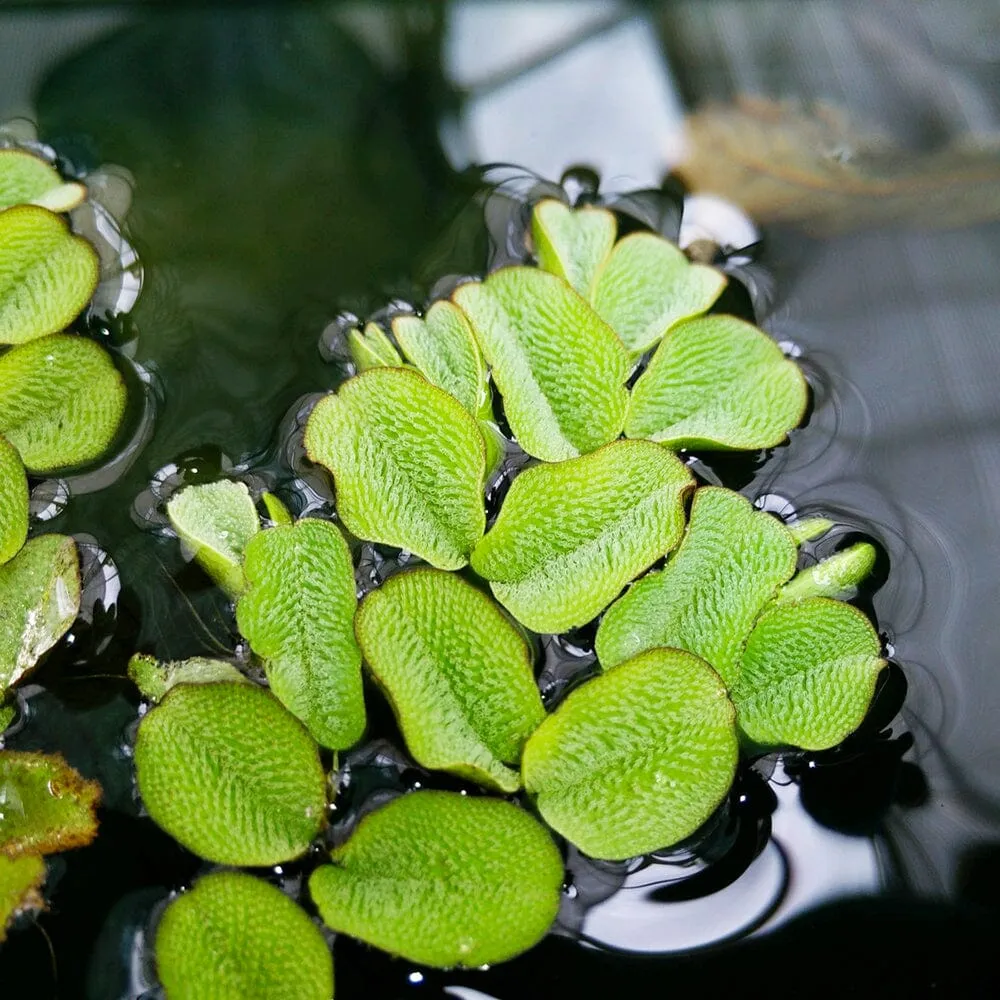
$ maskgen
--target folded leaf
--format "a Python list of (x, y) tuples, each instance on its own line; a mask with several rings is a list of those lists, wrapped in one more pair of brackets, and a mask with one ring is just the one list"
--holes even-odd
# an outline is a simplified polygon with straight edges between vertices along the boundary
[(862, 542), (853, 545), (801, 571), (779, 591), (778, 598), (782, 602), (800, 600), (810, 597), (846, 597), (853, 596), (859, 584), (869, 576), (875, 565), (877, 554), (875, 548), (870, 543)]
[(41, 473), (94, 460), (105, 452), (117, 433), (125, 411), (126, 393), (123, 379), (108, 355), (98, 344), (79, 336), (53, 335), (14, 348), (0, 357), (0, 431), (19, 452), (27, 471)]
[(808, 394), (805, 380), (797, 364), (783, 355), (778, 345), (759, 329), (732, 316), (711, 316), (678, 323), (659, 346), (648, 367), (634, 386), (624, 433), (629, 437), (653, 439), (673, 448), (756, 449), (778, 445), (804, 417)]
[(78, 206), (86, 199), (87, 190), (84, 185), (74, 182), (69, 182), (50, 189), (31, 200), (30, 204), (43, 208), (56, 213), (68, 213)]
[(538, 465), (516, 477), (493, 527), (476, 548), (471, 559), (474, 570), (489, 581), (495, 596), (518, 620), (535, 631), (558, 633), (591, 620), (613, 600), (627, 583), (677, 545), (684, 527), (684, 499), (695, 483), (687, 468), (670, 452), (650, 442), (616, 441), (589, 455), (552, 465)]
[(534, 267), (509, 267), (492, 273), (485, 281), (461, 285), (452, 297), (469, 319), (486, 362), (491, 366), (494, 381), (502, 396), (508, 422), (521, 447), (534, 457), (553, 462), (587, 453), (620, 436), (627, 403), (628, 352), (616, 335), (564, 281)]
[(263, 502), (268, 518), (272, 521), (274, 526), (293, 525), (294, 519), (288, 509), (276, 495), (268, 491), (264, 491), (261, 495), (261, 501)]
[(237, 872), (214, 872), (198, 880), (193, 889), (174, 898), (163, 913), (156, 930), (155, 948), (158, 976), (170, 1000), (333, 1000), (333, 958), (319, 929), (299, 906), (276, 888), (259, 879)]
[(0, 565), (7, 562), (19, 551), (26, 541), (28, 528), (29, 494), (27, 479), (23, 465), (17, 451), (0, 435)]
[(721, 679), (702, 659), (677, 649), (652, 649), (575, 689), (527, 742), (522, 765), (525, 786), (547, 823), (589, 856), (618, 861), (675, 844), (696, 831), (720, 804), (732, 784), (738, 757), (734, 712)]
[(392, 705), (410, 753), (424, 767), (449, 771), (506, 793), (520, 788), (520, 773), (504, 765), (518, 766), (524, 741), (546, 716), (532, 670), (532, 658), (525, 639), (486, 595), (456, 575), (430, 569), (418, 569), (395, 575), (366, 597), (358, 611), (355, 627), (367, 664)]
[(244, 567), (249, 588), (237, 604), (237, 624), (255, 653), (261, 657), (272, 693), (303, 723), (322, 746), (344, 750), (362, 738), (366, 721), (361, 672), (361, 654), (354, 635), (354, 616), (357, 605), (355, 580), (350, 550), (337, 526), (310, 517), (292, 526), (270, 528), (256, 535), (246, 547)]
[(241, 482), (221, 480), (217, 482), (189, 486), (172, 497), (167, 505), (167, 513), (171, 524), (184, 544), (192, 551), (195, 559), (215, 582), (232, 597), (238, 597), (247, 587), (242, 563), (248, 542), (260, 531), (259, 518), (252, 498), (246, 485)]
[(152, 819), (190, 851), (218, 864), (268, 866), (300, 857), (323, 826), (326, 801), (326, 780), (316, 743), (301, 724), (268, 693), (252, 684), (178, 684), (140, 722), (134, 750), (138, 790)]
[(56, 534), (45, 534), (29, 540), (11, 561), (0, 567), (0, 692), (17, 683), (68, 630), (76, 618), (80, 603), (80, 576), (76, 546), (72, 538)]
[(532, 234), (539, 267), (562, 278), (585, 299), (591, 300), (595, 279), (613, 249), (617, 230), (617, 222), (613, 213), (605, 209), (587, 206), (575, 210), (554, 199), (544, 199), (534, 206), (532, 217)]
[(23, 854), (46, 854), (86, 845), (97, 835), (95, 811), (101, 796), (100, 786), (95, 782), (86, 780), (58, 754), (29, 753), (4, 750), (0, 752), (0, 854), (14, 858)]
[(703, 657), (730, 685), (735, 681), (742, 647), (760, 612), (796, 569), (797, 549), (787, 529), (770, 514), (755, 510), (746, 498), (725, 489), (706, 486), (695, 493), (687, 532), (678, 550), (662, 571), (651, 573), (632, 586), (606, 613), (595, 638), (599, 662), (607, 670), (652, 647), (676, 647)]
[(19, 205), (0, 212), (0, 344), (20, 344), (63, 330), (80, 313), (95, 291), (99, 278), (98, 255), (86, 240), (72, 234), (64, 220), (41, 206)]
[(198, 657), (180, 661), (162, 662), (151, 656), (143, 654), (135, 654), (130, 659), (127, 672), (130, 679), (135, 683), (143, 697), (153, 702), (161, 701), (168, 691), (178, 684), (197, 684), (226, 682), (239, 683), (250, 683), (247, 677), (229, 661)]
[(45, 903), (39, 891), (46, 878), (46, 866), (41, 856), (37, 854), (22, 855), (12, 859), (0, 853), (0, 944), (4, 941), (11, 923), (23, 912), (41, 910)]
[(634, 356), (651, 349), (676, 323), (703, 314), (716, 301), (726, 284), (726, 276), (715, 268), (690, 262), (682, 251), (662, 237), (649, 233), (636, 233), (625, 238), (618, 243), (598, 275), (592, 298), (595, 310), (614, 329)]
[(0, 212), (15, 205), (28, 203), (63, 184), (62, 178), (56, 169), (40, 157), (27, 152), (15, 149), (0, 149)]
[(456, 569), (467, 564), (469, 553), (484, 531), (485, 444), (473, 418), (451, 395), (433, 386), (415, 371), (379, 367), (349, 380), (335, 393), (318, 402), (307, 423), (305, 441), (310, 458), (332, 471), (337, 493), (337, 510), (347, 528), (360, 538), (406, 549), (441, 569)]
[(546, 934), (558, 911), (563, 875), (562, 859), (547, 831), (526, 812), (506, 802), (489, 798), (474, 798), (448, 792), (422, 791), (404, 795), (364, 817), (348, 842), (330, 853), (334, 864), (318, 867), (309, 880), (310, 892), (327, 926), (409, 960), (433, 967), (474, 967), (505, 961), (531, 948)]
[(864, 615), (851, 605), (824, 598), (812, 598), (801, 602), (778, 605), (764, 614), (751, 634), (744, 650), (739, 678), (732, 691), (741, 730), (754, 742), (765, 745), (791, 745), (810, 750), (833, 748), (860, 725), (870, 705), (878, 675), (885, 666), (878, 636)]
[(818, 538), (834, 527), (835, 522), (826, 518), (817, 516), (795, 521), (786, 525), (796, 543), (800, 545)]
[(372, 368), (385, 366), (394, 367), (402, 364), (402, 359), (392, 342), (379, 325), (375, 323), (368, 323), (362, 331), (355, 328), (350, 330), (347, 336), (348, 351), (359, 373)]

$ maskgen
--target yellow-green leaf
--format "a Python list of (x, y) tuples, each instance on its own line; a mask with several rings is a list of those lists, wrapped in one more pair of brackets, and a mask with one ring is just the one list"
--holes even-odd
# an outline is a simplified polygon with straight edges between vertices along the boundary
[(363, 330), (353, 328), (348, 332), (347, 339), (348, 351), (359, 373), (377, 367), (393, 367), (402, 365), (402, 360), (395, 346), (380, 326), (375, 323), (368, 323)]
[(817, 563), (802, 570), (780, 589), (778, 599), (783, 602), (800, 600), (810, 597), (825, 597), (844, 598), (854, 596), (860, 583), (869, 576), (875, 565), (877, 554), (874, 546), (866, 542), (859, 542)]
[(46, 876), (46, 866), (41, 856), (37, 854), (25, 854), (12, 859), (0, 853), (0, 944), (4, 941), (11, 924), (22, 913), (40, 910), (45, 905), (40, 890)]
[(237, 683), (249, 683), (248, 679), (237, 667), (225, 660), (197, 657), (181, 661), (162, 662), (147, 654), (135, 654), (130, 659), (127, 670), (129, 678), (135, 683), (143, 697), (153, 702), (161, 701), (168, 691), (179, 684), (232, 682)]
[(617, 230), (617, 222), (613, 213), (606, 209), (589, 206), (573, 209), (554, 199), (544, 199), (535, 205), (532, 214), (532, 234), (539, 266), (545, 270), (562, 278), (585, 299), (591, 300), (595, 279), (613, 249)]
[(14, 149), (0, 149), (0, 211), (22, 204), (36, 204), (56, 212), (67, 212), (79, 205), (86, 195), (86, 189), (78, 183), (65, 184), (58, 171), (43, 159), (26, 151)]
[(0, 435), (0, 565), (6, 563), (19, 551), (26, 541), (28, 528), (29, 492), (25, 469), (17, 452), (4, 437)]

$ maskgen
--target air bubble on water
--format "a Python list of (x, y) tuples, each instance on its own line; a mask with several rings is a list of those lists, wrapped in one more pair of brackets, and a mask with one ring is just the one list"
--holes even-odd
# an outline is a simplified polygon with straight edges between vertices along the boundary
[(343, 311), (336, 316), (321, 332), (318, 343), (318, 348), (321, 358), (327, 363), (337, 363), (354, 368), (347, 345), (347, 335), (350, 330), (360, 327), (361, 321), (357, 315), (348, 311)]
[(787, 340), (778, 341), (778, 346), (786, 357), (797, 359), (802, 357), (803, 351), (801, 347), (793, 341)]
[(48, 479), (37, 484), (31, 491), (29, 502), (29, 514), (32, 520), (43, 522), (49, 521), (59, 516), (67, 507), (70, 496), (68, 485), (64, 479)]
[(754, 505), (757, 509), (778, 515), (785, 521), (793, 521), (797, 519), (795, 506), (788, 498), (776, 493), (765, 493), (756, 498)]
[(423, 974), (418, 971), (412, 971), (407, 978), (409, 983), (415, 985), (423, 984), (424, 979)]
[(560, 185), (565, 192), (570, 204), (575, 205), (585, 204), (596, 199), (600, 185), (600, 177), (594, 169), (581, 165), (576, 165), (566, 170), (560, 179)]

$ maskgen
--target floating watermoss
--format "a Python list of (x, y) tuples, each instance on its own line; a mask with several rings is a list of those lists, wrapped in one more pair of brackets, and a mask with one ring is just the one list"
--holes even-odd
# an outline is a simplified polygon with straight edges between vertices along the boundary
[(268, 517), (274, 526), (289, 526), (294, 523), (294, 519), (289, 511), (277, 496), (270, 492), (266, 491), (262, 493), (261, 498)]
[(4, 437), (0, 435), (0, 565), (7, 562), (19, 551), (26, 541), (28, 528), (29, 493), (27, 479), (24, 467), (17, 452)]
[(4, 942), (10, 925), (23, 913), (37, 912), (44, 907), (44, 901), (40, 891), (46, 876), (46, 866), (41, 856), (36, 854), (22, 855), (12, 858), (0, 853), (0, 943)]
[(586, 300), (591, 301), (596, 279), (611, 253), (617, 235), (617, 221), (613, 213), (603, 208), (587, 206), (574, 210), (554, 199), (544, 199), (535, 206), (532, 213), (532, 233), (537, 259), (541, 268), (563, 279)]
[(223, 660), (198, 657), (182, 661), (162, 662), (151, 656), (143, 654), (135, 654), (129, 661), (127, 673), (145, 699), (154, 702), (160, 702), (169, 690), (179, 684), (197, 684), (227, 682), (250, 683), (234, 664)]
[(397, 367), (403, 364), (402, 359), (393, 343), (377, 323), (368, 323), (363, 330), (352, 328), (347, 335), (347, 344), (349, 352), (358, 372), (362, 372), (377, 367)]
[(254, 877), (236, 872), (216, 872), (199, 879), (193, 888), (169, 902), (156, 930), (155, 947), (158, 975), (170, 1000), (332, 1000), (334, 993), (332, 956), (320, 931), (300, 907), (274, 887)]
[(350, 935), (403, 958), (437, 967), (477, 967), (509, 959), (533, 946), (546, 934), (557, 914), (563, 877), (562, 859), (547, 831), (527, 813), (510, 803), (488, 798), (473, 798), (446, 792), (422, 791), (402, 796), (365, 817), (345, 844), (331, 852), (332, 865), (320, 866), (309, 879), (309, 890), (325, 923), (337, 932)]
[(446, 770), (503, 792), (515, 792), (520, 786), (518, 767), (524, 742), (544, 718), (544, 710), (532, 671), (530, 650), (525, 640), (487, 596), (455, 575), (426, 568), (397, 574), (366, 597), (357, 615), (356, 630), (368, 665), (394, 709), (408, 748), (416, 761), (427, 768)]
[(53, 212), (64, 213), (76, 208), (86, 198), (87, 190), (83, 185), (75, 182), (65, 183), (57, 170), (40, 157), (18, 149), (0, 149), (0, 211), (16, 205), (31, 204), (45, 208)]
[(866, 542), (859, 542), (801, 571), (779, 590), (778, 599), (782, 601), (791, 601), (823, 596), (836, 598), (853, 597), (859, 584), (869, 576), (874, 568), (877, 556), (874, 546)]

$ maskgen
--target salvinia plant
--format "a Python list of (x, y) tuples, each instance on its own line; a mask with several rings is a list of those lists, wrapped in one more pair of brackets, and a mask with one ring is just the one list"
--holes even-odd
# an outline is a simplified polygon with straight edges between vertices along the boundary
[[(876, 551), (863, 542), (802, 570), (798, 546), (832, 526), (819, 519), (787, 525), (731, 490), (699, 486), (681, 456), (686, 449), (763, 449), (780, 444), (804, 416), (808, 388), (800, 370), (761, 329), (730, 316), (709, 313), (727, 279), (652, 232), (616, 239), (616, 218), (608, 210), (545, 201), (534, 207), (532, 230), (537, 266), (510, 266), (463, 285), (425, 312), (349, 332), (356, 374), (316, 404), (304, 432), (309, 458), (332, 473), (338, 521), (292, 517), (275, 495), (262, 495), (263, 523), (247, 485), (231, 480), (188, 487), (169, 500), (168, 515), (184, 546), (235, 602), (236, 622), (252, 653), (252, 664), (205, 659), (166, 663), (137, 654), (129, 671), (152, 706), (139, 725), (135, 753), (138, 790), (152, 819), (202, 859), (231, 868), (275, 865), (303, 857), (325, 832), (335, 782), (324, 772), (322, 751), (351, 749), (368, 735), (364, 674), (385, 697), (415, 763), (459, 778), (467, 792), (416, 790), (367, 812), (310, 872), (308, 890), (326, 927), (427, 966), (478, 966), (507, 959), (537, 943), (556, 918), (563, 878), (563, 842), (596, 859), (622, 860), (675, 844), (695, 834), (726, 799), (739, 765), (767, 749), (833, 747), (860, 726), (884, 665), (877, 633), (859, 609), (843, 601), (872, 569)], [(193, 997), (206, 977), (220, 986), (214, 996), (329, 997), (332, 968), (320, 931), (287, 896), (246, 873), (208, 874), (169, 904), (156, 932), (157, 967), (169, 998)], [(536, 636), (563, 633), (596, 621), (596, 672), (554, 707), (544, 705), (535, 678)], [(355, 538), (407, 551), (411, 564), (359, 598), (352, 556), (342, 528)], [(483, 492), (505, 445), (495, 416), (501, 413), (519, 448), (533, 459), (516, 477), (489, 525)], [(272, 961), (274, 934), (284, 946)]]
[(58, 534), (34, 534), (29, 523), (29, 479), (94, 461), (107, 451), (122, 424), (126, 399), (124, 381), (104, 347), (68, 329), (89, 303), (100, 281), (100, 263), (93, 245), (72, 231), (65, 216), (87, 199), (87, 188), (77, 180), (66, 182), (52, 164), (35, 151), (0, 147), (0, 941), (16, 914), (43, 906), (44, 855), (88, 843), (96, 833), (95, 811), (101, 788), (83, 778), (59, 756), (3, 750), (2, 734), (17, 714), (13, 691), (70, 629), (79, 612), (81, 587), (79, 557), (74, 539)]

